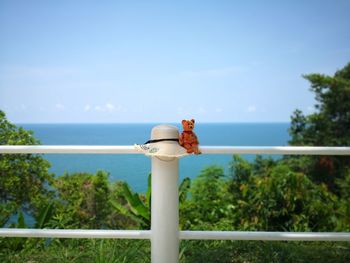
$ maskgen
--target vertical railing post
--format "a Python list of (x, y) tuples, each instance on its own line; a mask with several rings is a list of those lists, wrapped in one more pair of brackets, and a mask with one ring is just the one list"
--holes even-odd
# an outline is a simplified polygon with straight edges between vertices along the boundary
[[(151, 257), (152, 263), (176, 263), (179, 259), (179, 221), (178, 188), (178, 158), (160, 157), (152, 157), (152, 186), (151, 209)], [(172, 132), (178, 136), (178, 131), (176, 127), (161, 125), (154, 128), (151, 132), (162, 133), (162, 128), (166, 134), (162, 137), (169, 137), (169, 129), (175, 129), (175, 131), (170, 131), (170, 135)]]

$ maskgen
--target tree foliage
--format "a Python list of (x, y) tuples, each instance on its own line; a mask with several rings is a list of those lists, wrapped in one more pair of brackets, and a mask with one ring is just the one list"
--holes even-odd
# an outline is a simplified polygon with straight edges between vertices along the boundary
[(109, 217), (111, 214), (111, 210), (109, 202), (110, 198), (110, 188), (108, 180), (108, 173), (99, 170), (95, 175), (87, 173), (76, 173), (70, 174), (66, 173), (62, 176), (56, 178), (53, 185), (57, 191), (57, 195), (55, 217), (52, 223), (53, 225), (86, 228), (102, 228), (110, 226)]
[[(125, 182), (121, 182), (121, 189), (119, 197), (119, 201), (113, 200), (111, 202), (114, 208), (118, 210), (122, 214), (134, 221), (138, 223), (142, 229), (150, 229), (151, 221), (151, 174), (149, 174), (148, 179), (148, 187), (146, 196), (135, 193), (131, 190), (130, 186)], [(121, 203), (120, 199), (124, 199)]]
[[(325, 185), (318, 185), (312, 182), (305, 174), (292, 171), (282, 160), (265, 172), (252, 172), (249, 177), (245, 182), (241, 182), (235, 179), (241, 171), (234, 168), (233, 170), (231, 186), (232, 192), (232, 198), (235, 208), (233, 220), (239, 228), (246, 229), (278, 231), (325, 231), (336, 228), (339, 218), (337, 218), (338, 200), (336, 196), (328, 191)], [(233, 161), (233, 167), (239, 167), (238, 163), (245, 161), (236, 157)], [(256, 165), (256, 162), (251, 165)]]
[(316, 104), (315, 106), (316, 112), (307, 116), (306, 116), (298, 109), (292, 116), (292, 121), (290, 131), (292, 138), (289, 144), (296, 145), (307, 145), (330, 146), (339, 146), (350, 145), (350, 134), (349, 130), (350, 124), (350, 63), (342, 69), (336, 72), (333, 77), (320, 74), (311, 74), (303, 76), (311, 82), (311, 89), (315, 94)]
[[(0, 157), (0, 223), (2, 225), (6, 223), (11, 215), (18, 210), (23, 210), (34, 216), (38, 212), (40, 207), (45, 206), (53, 193), (46, 187), (51, 184), (53, 179), (53, 174), (48, 172), (50, 165), (41, 155), (33, 154), (1, 154)], [(36, 145), (41, 143), (33, 137), (33, 132), (27, 131), (22, 128), (10, 123), (7, 119), (4, 112), (0, 111), (0, 145)]]
[(202, 170), (200, 174), (193, 182), (190, 189), (190, 197), (185, 204), (181, 206), (180, 214), (181, 216), (180, 223), (183, 229), (199, 229), (197, 228), (213, 229), (218, 228), (219, 225), (225, 223), (220, 220), (222, 219), (226, 220), (229, 211), (231, 207), (227, 193), (227, 186), (223, 168), (214, 165)]
[[(303, 76), (311, 83), (311, 90), (315, 95), (316, 103), (315, 108), (316, 112), (306, 116), (301, 110), (296, 110), (291, 117), (291, 126), (289, 130), (291, 136), (290, 145), (327, 146), (350, 146), (350, 62), (343, 69), (339, 70), (332, 76), (328, 76), (320, 74), (311, 74)], [(326, 183), (331, 190), (338, 193), (338, 188), (336, 182), (337, 179), (346, 177), (348, 169), (350, 166), (350, 157), (320, 156), (316, 157), (305, 157), (302, 166), (307, 172), (311, 179), (319, 183)]]
[[(151, 226), (151, 174), (149, 174), (148, 179), (148, 184), (146, 194), (134, 193), (126, 182), (121, 182), (121, 189), (118, 193), (117, 198), (111, 200), (112, 206), (123, 215), (129, 218), (133, 221), (139, 224), (139, 228), (149, 230)], [(184, 179), (179, 186), (178, 193), (179, 191), (179, 203), (180, 209), (183, 207), (187, 199), (188, 192), (190, 188), (191, 184), (191, 180), (188, 178), (184, 178)]]
[[(276, 231), (320, 231), (343, 230), (349, 227), (348, 219), (344, 211), (345, 207), (341, 205), (337, 196), (327, 190), (324, 184), (318, 185), (311, 181), (305, 174), (293, 171), (284, 161), (273, 161), (269, 159), (263, 159), (258, 156), (254, 162), (250, 163), (238, 156), (234, 156), (231, 163), (231, 168), (229, 177), (223, 175), (223, 170), (215, 166), (203, 170), (200, 176), (194, 179), (191, 189), (191, 198), (187, 200), (181, 213), (181, 223), (187, 229), (253, 230)], [(343, 185), (346, 190), (348, 186)]]

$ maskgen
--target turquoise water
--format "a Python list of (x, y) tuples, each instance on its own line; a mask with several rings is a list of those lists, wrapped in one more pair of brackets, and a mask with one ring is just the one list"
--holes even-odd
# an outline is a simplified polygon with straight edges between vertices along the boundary
[[(26, 129), (33, 130), (36, 138), (40, 139), (43, 145), (132, 145), (135, 143), (142, 143), (148, 140), (150, 136), (151, 130), (156, 124), (20, 124)], [(60, 176), (65, 172), (89, 172), (94, 173), (100, 169), (110, 172), (110, 181), (121, 180), (127, 181), (135, 191), (144, 192), (147, 186), (147, 177), (150, 170), (150, 158), (140, 155), (112, 155), (80, 154), (49, 154), (44, 157), (52, 163), (51, 171)], [(286, 146), (289, 139), (288, 131), (289, 123), (216, 123), (214, 124), (196, 124), (195, 131), (198, 136), (201, 145), (244, 146)], [(197, 176), (203, 168), (215, 164), (222, 166), (226, 172), (232, 156), (228, 155), (201, 155), (199, 156), (188, 156), (180, 160), (180, 179), (187, 177), (193, 178)], [(254, 156), (244, 156), (246, 158), (253, 160)], [(177, 125), (181, 131), (180, 125)]]

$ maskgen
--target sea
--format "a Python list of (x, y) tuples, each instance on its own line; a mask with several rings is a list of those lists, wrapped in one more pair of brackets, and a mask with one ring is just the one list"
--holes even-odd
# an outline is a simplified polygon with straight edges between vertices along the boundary
[[(126, 145), (141, 144), (150, 139), (151, 130), (157, 123), (144, 123), (140, 124), (18, 124), (24, 128), (33, 131), (35, 137), (41, 141), (42, 145)], [(50, 171), (58, 177), (65, 173), (84, 172), (95, 173), (100, 170), (104, 170), (110, 174), (109, 178), (111, 182), (119, 180), (126, 181), (135, 192), (145, 192), (147, 187), (147, 177), (151, 170), (151, 158), (137, 154), (129, 155), (111, 154), (47, 154), (43, 156), (51, 163)], [(286, 146), (290, 138), (288, 134), (289, 123), (198, 123), (195, 128), (200, 144), (207, 146)], [(229, 165), (233, 155), (207, 155), (203, 154), (196, 156), (186, 156), (180, 160), (180, 181), (186, 177), (194, 179), (208, 166), (217, 165), (223, 168), (227, 175), (229, 171)], [(255, 159), (254, 154), (241, 156), (249, 161)], [(181, 124), (171, 124), (178, 127), (181, 133)]]

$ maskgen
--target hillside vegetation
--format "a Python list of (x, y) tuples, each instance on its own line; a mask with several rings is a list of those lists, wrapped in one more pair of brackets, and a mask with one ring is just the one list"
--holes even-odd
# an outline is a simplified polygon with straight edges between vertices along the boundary
[[(350, 156), (286, 156), (278, 160), (259, 156), (251, 163), (238, 156), (233, 156), (228, 174), (224, 173), (223, 167), (216, 166), (206, 167), (192, 182), (188, 177), (179, 184), (180, 218), (180, 228), (188, 230), (245, 230), (268, 231), (325, 231), (329, 232), (350, 231)], [(1, 154), (0, 159), (0, 226), (23, 228), (27, 227), (24, 213), (35, 219), (34, 228), (99, 229), (150, 229), (150, 174), (147, 193), (134, 193), (126, 182), (110, 182), (108, 172), (100, 171), (95, 174), (79, 173), (56, 175), (49, 172), (50, 163), (41, 155), (31, 154)], [(298, 109), (292, 114), (289, 132), (291, 136), (290, 145), (307, 146), (350, 146), (350, 63), (332, 76), (313, 74), (304, 76), (310, 83), (316, 99), (315, 112), (308, 116)], [(180, 254), (182, 262), (350, 262), (350, 242), (284, 242), (210, 241), (182, 241)], [(0, 238), (0, 262), (150, 262), (150, 241), (123, 240)], [(0, 110), (0, 145), (33, 145), (40, 144), (31, 131), (27, 131), (10, 123), (4, 113)]]

